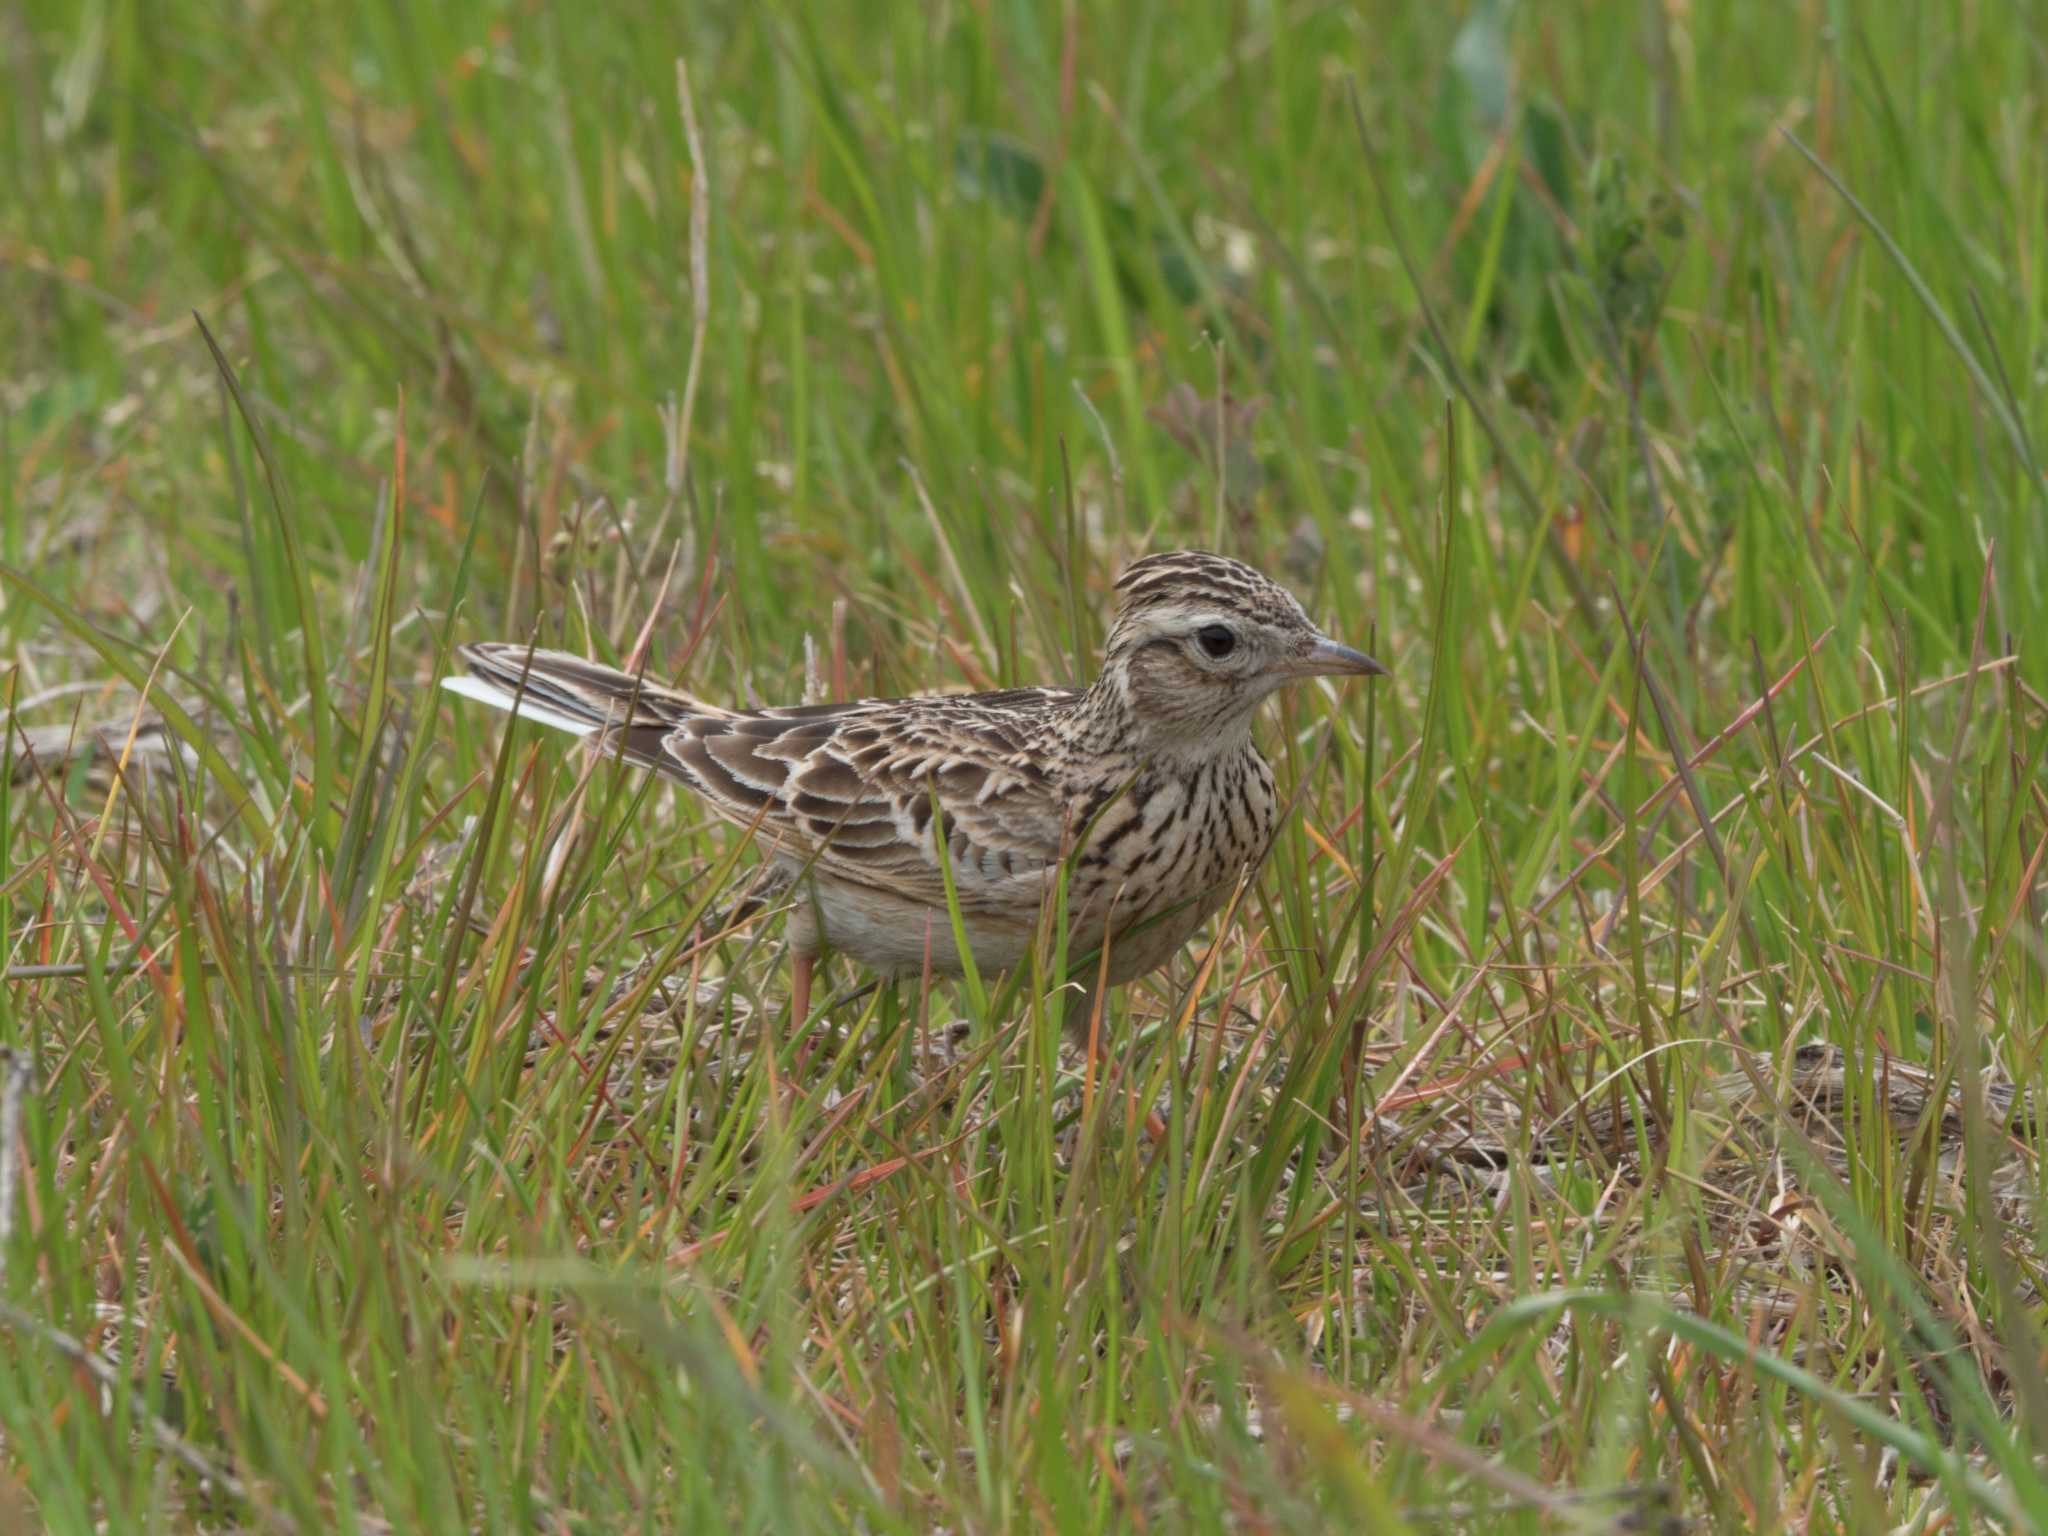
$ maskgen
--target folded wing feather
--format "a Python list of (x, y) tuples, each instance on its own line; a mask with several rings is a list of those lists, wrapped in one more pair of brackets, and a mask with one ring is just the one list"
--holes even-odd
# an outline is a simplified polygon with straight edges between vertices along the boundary
[(1022, 690), (960, 698), (883, 700), (753, 711), (726, 710), (578, 657), (501, 643), (468, 647), (461, 653), (471, 675), (444, 680), (449, 690), (555, 728), (602, 739), (602, 746), (688, 786), (728, 822), (755, 829), (787, 861), (813, 861), (820, 874), (942, 908), (947, 897), (938, 851), (943, 841), (963, 909), (1015, 912), (1021, 885), (1036, 890), (1061, 857), (1064, 789), (1044, 771), (1031, 742), (1032, 720), (1075, 696), (1060, 690)]

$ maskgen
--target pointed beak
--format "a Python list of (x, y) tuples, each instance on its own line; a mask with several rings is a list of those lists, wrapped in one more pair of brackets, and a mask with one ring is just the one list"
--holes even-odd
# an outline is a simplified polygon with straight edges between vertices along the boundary
[(1320, 635), (1311, 648), (1289, 669), (1299, 676), (1340, 675), (1380, 676), (1389, 674), (1389, 669), (1368, 655)]

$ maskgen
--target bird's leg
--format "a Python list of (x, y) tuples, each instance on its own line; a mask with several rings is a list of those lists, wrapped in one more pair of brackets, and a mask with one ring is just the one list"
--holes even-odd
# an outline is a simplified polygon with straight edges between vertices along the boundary
[(792, 1067), (793, 1072), (801, 1073), (810, 1049), (810, 1041), (802, 1036), (808, 1019), (815, 957), (793, 949), (791, 956), (792, 980), (790, 1003), (789, 1037), (800, 1041)]
[(1098, 1005), (1103, 993), (1098, 986), (1090, 985), (1085, 987), (1072, 986), (1065, 996), (1063, 1026), (1068, 1039), (1085, 1054), (1090, 1053), (1092, 1041), (1096, 1055), (1100, 1053)]
[[(1068, 994), (1066, 1015), (1063, 1021), (1068, 1038), (1084, 1054), (1083, 1113), (1085, 1119), (1094, 1100), (1098, 1069), (1107, 1077), (1114, 1077), (1118, 1067), (1109, 1061), (1103, 1048), (1105, 1043), (1106, 987), (1099, 975), (1097, 981), (1084, 990)], [(1147, 1135), (1155, 1144), (1164, 1143), (1167, 1128), (1159, 1115), (1143, 1103), (1134, 1089), (1127, 1086), (1123, 1090), (1128, 1096), (1133, 1113), (1141, 1118)]]
[(814, 962), (813, 957), (799, 953), (792, 956), (791, 1034), (800, 1034), (808, 1018)]
[(1068, 993), (1064, 1024), (1067, 1037), (1083, 1055), (1082, 1101), (1084, 1122), (1089, 1118), (1095, 1101), (1099, 1071), (1106, 1065), (1103, 1050), (1103, 1027), (1106, 1010), (1106, 991), (1099, 979), (1094, 983)]

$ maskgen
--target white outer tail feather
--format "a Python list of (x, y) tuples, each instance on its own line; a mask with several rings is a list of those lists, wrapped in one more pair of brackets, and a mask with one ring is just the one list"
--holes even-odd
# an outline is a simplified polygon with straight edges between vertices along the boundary
[(442, 680), (441, 687), (451, 692), (530, 721), (581, 736), (596, 734), (601, 727), (592, 722), (578, 719), (549, 708), (529, 697), (522, 698), (471, 675), (451, 675)]

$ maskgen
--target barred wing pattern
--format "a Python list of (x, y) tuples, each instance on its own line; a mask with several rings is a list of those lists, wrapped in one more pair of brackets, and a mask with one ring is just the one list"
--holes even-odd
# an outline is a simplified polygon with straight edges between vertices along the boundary
[(1082, 828), (1067, 826), (1068, 795), (1047, 769), (1041, 739), (1047, 718), (1080, 700), (1073, 689), (1031, 688), (973, 695), (971, 700), (930, 697), (740, 711), (726, 709), (566, 653), (495, 642), (462, 649), (471, 678), (456, 680), (457, 691), (561, 728), (602, 736), (605, 748), (687, 785), (723, 818), (742, 827), (756, 827), (768, 848), (837, 881), (871, 887), (903, 900), (944, 908), (947, 892), (937, 850), (943, 838), (962, 911), (1007, 916), (1035, 908), (1047, 877)]

